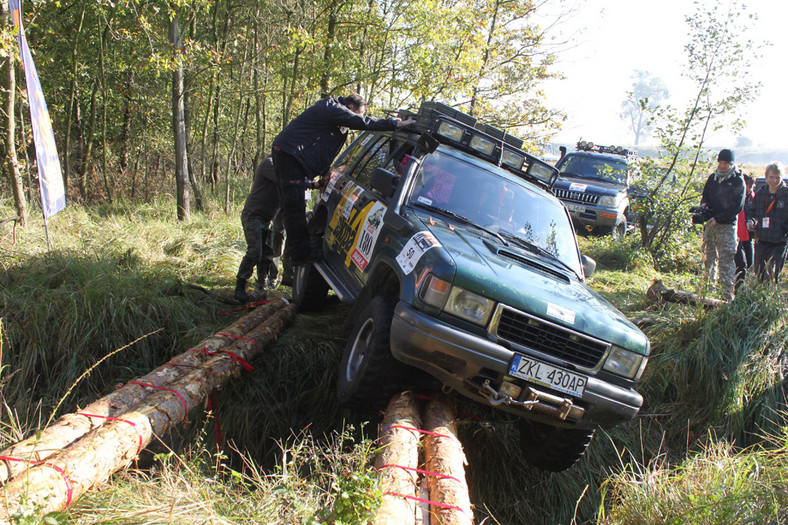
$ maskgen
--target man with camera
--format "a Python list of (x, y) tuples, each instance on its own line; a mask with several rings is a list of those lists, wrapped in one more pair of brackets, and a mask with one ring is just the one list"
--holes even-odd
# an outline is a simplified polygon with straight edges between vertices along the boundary
[(744, 207), (745, 189), (742, 173), (734, 164), (734, 152), (729, 149), (722, 149), (717, 156), (718, 166), (716, 172), (711, 174), (704, 185), (700, 207), (704, 212), (693, 214), (693, 221), (708, 219), (704, 227), (704, 249), (706, 277), (711, 282), (718, 281), (722, 298), (732, 301), (734, 294), (734, 284), (736, 268), (734, 260), (737, 248), (736, 224), (738, 215)]
[(767, 184), (759, 189), (746, 210), (747, 226), (753, 233), (756, 240), (754, 266), (756, 274), (761, 282), (772, 282), (776, 283), (785, 261), (788, 243), (788, 189), (783, 181), (784, 171), (783, 165), (778, 162), (773, 162), (766, 167), (765, 176)]

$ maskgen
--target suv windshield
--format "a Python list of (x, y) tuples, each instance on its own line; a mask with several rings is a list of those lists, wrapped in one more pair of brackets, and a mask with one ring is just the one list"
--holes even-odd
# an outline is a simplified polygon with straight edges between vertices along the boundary
[(531, 187), (502, 170), (491, 171), (474, 162), (466, 161), (437, 150), (426, 157), (415, 177), (415, 182), (409, 200), (409, 204), (426, 206), (460, 216), (487, 230), (500, 233), (520, 247), (528, 249), (530, 244), (548, 253), (577, 274), (581, 275), (578, 251), (571, 224), (561, 203), (545, 197), (544, 192)]
[(624, 185), (627, 184), (627, 165), (624, 159), (619, 160), (603, 158), (598, 158), (576, 155), (569, 155), (564, 159), (559, 168), (561, 174), (574, 175), (584, 178), (595, 179)]

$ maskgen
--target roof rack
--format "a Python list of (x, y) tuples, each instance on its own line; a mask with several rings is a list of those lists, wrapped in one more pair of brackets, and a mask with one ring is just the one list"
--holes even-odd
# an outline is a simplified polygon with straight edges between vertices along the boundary
[(499, 129), (484, 123), (480, 123), (473, 117), (447, 105), (439, 102), (429, 101), (423, 102), (417, 113), (401, 109), (397, 115), (402, 119), (411, 118), (416, 119), (415, 132), (429, 134), (442, 143), (451, 145), (468, 153), (497, 165), (519, 176), (548, 189), (552, 188), (558, 175), (558, 170), (550, 164), (521, 150), (524, 141)]

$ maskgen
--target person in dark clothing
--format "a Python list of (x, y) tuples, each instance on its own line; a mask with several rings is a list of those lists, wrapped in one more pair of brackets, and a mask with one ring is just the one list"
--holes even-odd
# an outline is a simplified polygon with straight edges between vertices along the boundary
[(745, 191), (743, 178), (741, 172), (734, 164), (734, 153), (728, 149), (722, 149), (718, 155), (718, 168), (707, 180), (704, 186), (700, 205), (711, 210), (712, 217), (704, 226), (704, 249), (706, 277), (711, 282), (718, 280), (723, 298), (732, 301), (734, 292), (735, 266), (734, 259), (737, 247), (736, 228), (737, 217), (744, 207)]
[(735, 291), (743, 283), (746, 277), (747, 271), (753, 264), (753, 244), (746, 223), (746, 214), (745, 210), (754, 197), (753, 187), (754, 183), (753, 177), (748, 174), (743, 175), (745, 183), (745, 209), (740, 212), (737, 219), (737, 236), (738, 240), (737, 251), (735, 257), (736, 272), (735, 285)]
[[(256, 167), (253, 181), (241, 214), (241, 220), (247, 245), (247, 250), (240, 264), (236, 277), (236, 287), (234, 297), (238, 302), (248, 302), (254, 299), (259, 300), (265, 298), (270, 283), (268, 279), (271, 267), (274, 263), (273, 236), (271, 224), (279, 212), (280, 201), (272, 157), (267, 156)], [(251, 277), (255, 267), (257, 267), (257, 287), (252, 297), (246, 291), (247, 282)]]
[(348, 129), (363, 130), (392, 130), (415, 123), (411, 118), (404, 121), (397, 118), (380, 119), (363, 116), (366, 110), (366, 101), (359, 95), (353, 94), (347, 97), (329, 97), (319, 101), (307, 109), (289, 123), (274, 140), (272, 154), (279, 187), (284, 223), (292, 265), (299, 266), (318, 259), (322, 256), (319, 246), (311, 247), (305, 214), (306, 210), (304, 201), (305, 181), (324, 176), (345, 142)]
[(785, 261), (788, 242), (788, 188), (783, 181), (784, 169), (782, 163), (774, 162), (766, 166), (765, 174), (767, 185), (759, 189), (747, 209), (747, 225), (755, 238), (754, 269), (760, 281), (765, 282), (770, 281), (776, 284)]

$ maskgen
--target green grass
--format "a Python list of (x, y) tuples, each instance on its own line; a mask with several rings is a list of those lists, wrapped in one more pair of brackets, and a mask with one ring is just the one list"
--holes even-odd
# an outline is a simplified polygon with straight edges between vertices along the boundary
[[(482, 416), (482, 421), (464, 418), (460, 425), (472, 502), (477, 506), (477, 522), (509, 524), (576, 523), (662, 523), (728, 523), (715, 515), (743, 523), (769, 523), (776, 505), (785, 505), (785, 440), (761, 436), (782, 436), (786, 425), (786, 343), (788, 325), (785, 291), (746, 287), (732, 304), (713, 310), (677, 305), (651, 305), (643, 295), (655, 278), (670, 287), (702, 292), (697, 246), (687, 246), (681, 264), (669, 271), (641, 253), (635, 236), (620, 241), (581, 237), (581, 249), (600, 263), (588, 284), (631, 317), (649, 315), (658, 320), (648, 328), (653, 354), (640, 389), (647, 403), (635, 421), (597, 434), (585, 457), (571, 470), (553, 475), (530, 467), (520, 457), (516, 423), (507, 416), (460, 399), (460, 411)], [(244, 244), (236, 207), (229, 217), (220, 212), (197, 213), (184, 225), (174, 219), (174, 203), (164, 200), (149, 204), (118, 204), (92, 209), (71, 206), (50, 221), (51, 250), (47, 249), (41, 221), (34, 218), (13, 245), (10, 226), (0, 228), (0, 384), (5, 402), (0, 420), (0, 440), (11, 443), (44, 423), (58, 400), (66, 396), (60, 414), (110, 391), (115, 384), (143, 374), (236, 318), (216, 314), (229, 308), (218, 297), (231, 292)], [(221, 391), (215, 412), (225, 441), (224, 458), (214, 456), (214, 419), (204, 414), (192, 414), (191, 424), (167, 440), (174, 453), (159, 445), (156, 458), (143, 457), (138, 469), (117, 474), (103, 489), (86, 495), (58, 519), (65, 523), (309, 523), (314, 521), (363, 524), (377, 500), (372, 464), (376, 421), (367, 424), (339, 407), (334, 392), (335, 373), (344, 345), (342, 326), (350, 308), (334, 300), (320, 313), (298, 316), (291, 328), (253, 363), (255, 369)], [(100, 359), (142, 335), (162, 330), (105, 361), (69, 393), (77, 378)], [(12, 216), (9, 202), (0, 198), (0, 216)], [(714, 481), (713, 490), (701, 487), (704, 477)]]

